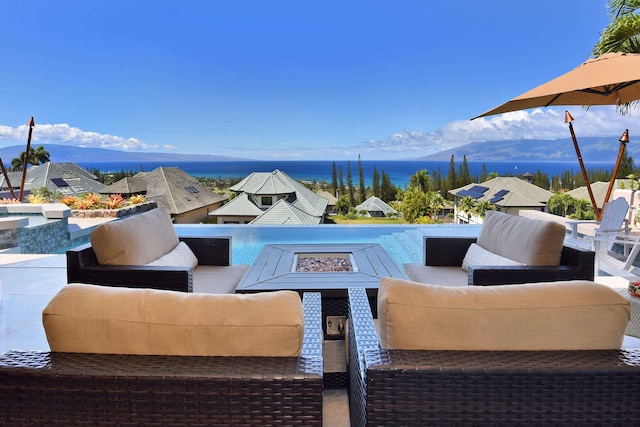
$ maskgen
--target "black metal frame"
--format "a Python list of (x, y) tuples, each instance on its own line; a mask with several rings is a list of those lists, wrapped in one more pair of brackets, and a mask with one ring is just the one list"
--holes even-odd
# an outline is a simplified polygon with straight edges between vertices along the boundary
[[(565, 245), (562, 250), (560, 264), (556, 266), (469, 266), (468, 271), (468, 285), (520, 284), (525, 283), (576, 280), (594, 280), (594, 272), (595, 254), (592, 250), (570, 247)], [(465, 255), (470, 245), (476, 242), (477, 238), (467, 237), (446, 237), (424, 236), (424, 266), (461, 266)]]
[[(114, 265), (100, 265), (90, 243), (67, 251), (67, 283), (82, 283), (111, 286), (139, 288), (149, 288), (187, 292), (193, 292), (193, 268), (185, 267)], [(185, 242), (196, 256), (200, 265), (231, 266), (231, 237), (191, 237), (187, 238), (181, 237), (180, 240)]]

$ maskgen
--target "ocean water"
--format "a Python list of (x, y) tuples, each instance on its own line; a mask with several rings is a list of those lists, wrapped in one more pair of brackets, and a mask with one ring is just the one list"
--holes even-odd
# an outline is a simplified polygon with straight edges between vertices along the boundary
[[(103, 172), (132, 171), (150, 171), (158, 167), (178, 167), (192, 176), (214, 178), (242, 178), (253, 172), (268, 172), (278, 169), (298, 180), (331, 182), (332, 161), (219, 161), (207, 162), (78, 162), (83, 168), (96, 168)], [(394, 184), (402, 188), (408, 187), (410, 176), (419, 170), (426, 169), (432, 174), (439, 169), (443, 177), (447, 176), (449, 168), (449, 161), (363, 161), (362, 165), (366, 187), (371, 185), (374, 166), (380, 174), (382, 170), (387, 173)], [(472, 176), (479, 176), (484, 163), (487, 172), (495, 172), (502, 176), (518, 176), (528, 172), (534, 174), (539, 170), (548, 174), (549, 178), (567, 171), (581, 173), (578, 161), (549, 162), (504, 161), (498, 162), (467, 162)], [(590, 162), (584, 166), (588, 169), (613, 169), (613, 162)], [(349, 162), (353, 183), (357, 186), (359, 182), (358, 160)], [(347, 161), (336, 161), (336, 168), (342, 166), (343, 178), (346, 184), (348, 165)], [(462, 162), (456, 162), (457, 173)]]

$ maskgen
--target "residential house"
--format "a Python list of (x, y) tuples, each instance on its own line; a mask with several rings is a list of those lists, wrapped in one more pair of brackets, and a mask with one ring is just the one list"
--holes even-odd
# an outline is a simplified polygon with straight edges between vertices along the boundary
[(217, 218), (218, 224), (318, 224), (323, 223), (328, 203), (327, 199), (318, 195), (283, 172), (276, 169), (272, 172), (254, 172), (229, 189), (236, 192), (237, 196), (220, 208), (208, 215)]
[(326, 210), (326, 213), (330, 215), (335, 213), (335, 205), (337, 201), (337, 198), (333, 195), (327, 191), (322, 190), (317, 192), (318, 195), (326, 199), (327, 199), (328, 202)]
[(124, 178), (103, 189), (100, 193), (107, 194), (119, 194), (129, 196), (136, 194), (144, 194), (147, 201), (155, 201), (158, 205), (167, 209), (170, 213), (175, 223), (180, 224), (200, 223), (208, 218), (208, 214), (222, 206), (227, 197), (218, 194), (200, 184), (197, 179), (176, 167), (160, 167), (150, 172), (141, 172), (132, 177)]
[(368, 217), (384, 217), (388, 215), (394, 214), (398, 214), (398, 212), (382, 200), (375, 196), (371, 196), (366, 200), (355, 208), (356, 212), (366, 211)]
[[(28, 167), (25, 179), (25, 194), (38, 190), (45, 187), (57, 198), (61, 195), (66, 196), (76, 196), (87, 193), (99, 192), (106, 186), (98, 180), (97, 177), (81, 167), (73, 163), (57, 163), (47, 162), (41, 165)], [(8, 172), (9, 181), (14, 190), (15, 197), (18, 197), (22, 180), (22, 172)], [(8, 184), (4, 175), (0, 173), (0, 197), (11, 198)]]
[(464, 212), (460, 208), (459, 201), (468, 196), (478, 202), (489, 201), (497, 211), (518, 215), (520, 210), (536, 210), (544, 212), (548, 212), (547, 203), (553, 193), (516, 177), (497, 177), (479, 184), (471, 184), (449, 191), (454, 197), (454, 217), (456, 223), (482, 223), (483, 218), (477, 214)]

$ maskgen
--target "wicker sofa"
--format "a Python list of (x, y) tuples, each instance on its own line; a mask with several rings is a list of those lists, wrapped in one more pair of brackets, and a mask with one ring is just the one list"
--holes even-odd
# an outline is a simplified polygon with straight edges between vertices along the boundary
[(92, 242), (67, 251), (67, 283), (86, 283), (111, 286), (149, 288), (191, 292), (218, 293), (233, 293), (249, 266), (245, 264), (231, 265), (231, 237), (178, 237), (173, 226), (168, 212), (163, 208), (157, 208), (152, 210), (100, 225), (89, 235)]
[(418, 282), (451, 286), (509, 284), (515, 284), (569, 280), (594, 280), (594, 251), (563, 245), (567, 230), (562, 225), (551, 221), (546, 221), (501, 213), (496, 211), (488, 211), (478, 237), (446, 237), (424, 236), (424, 263), (406, 263), (404, 269), (408, 278)]
[[(202, 346), (201, 339), (184, 332), (174, 334), (171, 355), (143, 354), (108, 354), (89, 352), (57, 351), (50, 352), (12, 351), (0, 357), (0, 424), (64, 426), (69, 425), (292, 425), (322, 425), (323, 360), (322, 351), (321, 301), (319, 293), (305, 293), (301, 304), (304, 315), (304, 330), (299, 355), (279, 356), (196, 356), (176, 355), (175, 346)], [(88, 337), (88, 344), (64, 339), (52, 344), (52, 348), (70, 346), (95, 345)], [(259, 348), (263, 342), (261, 334), (254, 332), (248, 345)], [(106, 330), (114, 330), (118, 327), (113, 322), (102, 328), (101, 340), (110, 341)], [(185, 297), (200, 297), (196, 294), (171, 293), (185, 296), (171, 296), (181, 307)], [(229, 297), (246, 302), (247, 296), (235, 295), (203, 295), (202, 297)], [(45, 324), (48, 339), (52, 342), (57, 327)], [(157, 330), (148, 344), (164, 347), (163, 339), (157, 339)], [(89, 334), (83, 327), (86, 322), (78, 323), (75, 333)], [(53, 312), (67, 309), (58, 307), (54, 310), (46, 309), (45, 316), (52, 316)], [(145, 297), (167, 291), (146, 290)], [(150, 328), (163, 329), (159, 333), (172, 334), (160, 324)], [(277, 295), (268, 295), (265, 303), (270, 304)], [(297, 294), (283, 296), (301, 301)], [(116, 338), (112, 342), (116, 347), (123, 341)], [(55, 322), (68, 322), (68, 319), (51, 319)], [(142, 346), (134, 342), (129, 345)]]
[[(640, 409), (628, 400), (640, 391), (640, 349), (626, 350), (615, 349), (579, 350), (542, 350), (534, 345), (533, 350), (478, 350), (442, 349), (432, 350), (383, 348), (372, 315), (367, 296), (361, 289), (349, 289), (348, 363), (350, 378), (350, 413), (352, 425), (406, 426), (549, 425), (639, 425)], [(514, 289), (528, 287), (524, 286), (446, 288), (454, 292), (476, 290), (492, 292), (500, 288)], [(626, 309), (623, 302), (618, 301), (616, 334), (622, 333)], [(417, 325), (412, 327), (412, 334), (417, 335), (416, 328), (428, 335), (437, 325), (412, 319)], [(462, 331), (466, 322), (451, 322), (449, 317), (442, 322)], [(470, 326), (474, 337), (479, 329), (486, 329), (486, 322)], [(590, 340), (588, 326), (580, 334), (582, 339)], [(599, 320), (610, 307), (603, 307), (597, 316)], [(538, 327), (552, 335), (542, 321)], [(404, 316), (411, 316), (410, 310), (403, 309)], [(453, 335), (449, 330), (444, 338), (448, 340)], [(598, 332), (599, 336), (612, 332), (603, 330)], [(491, 341), (480, 340), (480, 349), (484, 342), (493, 345)], [(529, 326), (538, 331), (535, 322)], [(465, 319), (462, 313), (457, 319)]]

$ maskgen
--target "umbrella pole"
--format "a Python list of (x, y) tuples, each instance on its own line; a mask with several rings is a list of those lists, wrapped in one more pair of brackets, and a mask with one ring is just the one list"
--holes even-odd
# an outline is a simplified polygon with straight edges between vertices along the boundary
[(7, 171), (1, 158), (0, 159), (0, 167), (4, 176), (6, 182), (8, 186), (10, 193), (12, 199), (15, 199), (15, 194), (12, 185), (11, 185)]
[(19, 197), (19, 201), (22, 202), (24, 191), (25, 182), (27, 170), (30, 148), (32, 133), (33, 128), (34, 124), (34, 119), (32, 116), (28, 123), (29, 129), (27, 144), (23, 163), (23, 167), (21, 183)]
[(629, 140), (628, 130), (627, 128), (619, 140), (620, 144), (618, 156), (615, 164), (612, 176), (610, 180), (609, 186), (604, 200), (604, 204), (608, 202), (615, 182), (620, 164), (623, 157), (626, 146)]
[(601, 216), (601, 212), (599, 210), (592, 191), (588, 175), (586, 171), (576, 137), (574, 131), (572, 124), (573, 118), (567, 110), (565, 113), (565, 123), (569, 123), (569, 128), (572, 139), (576, 153), (578, 159), (588, 192), (594, 212), (599, 221)]

